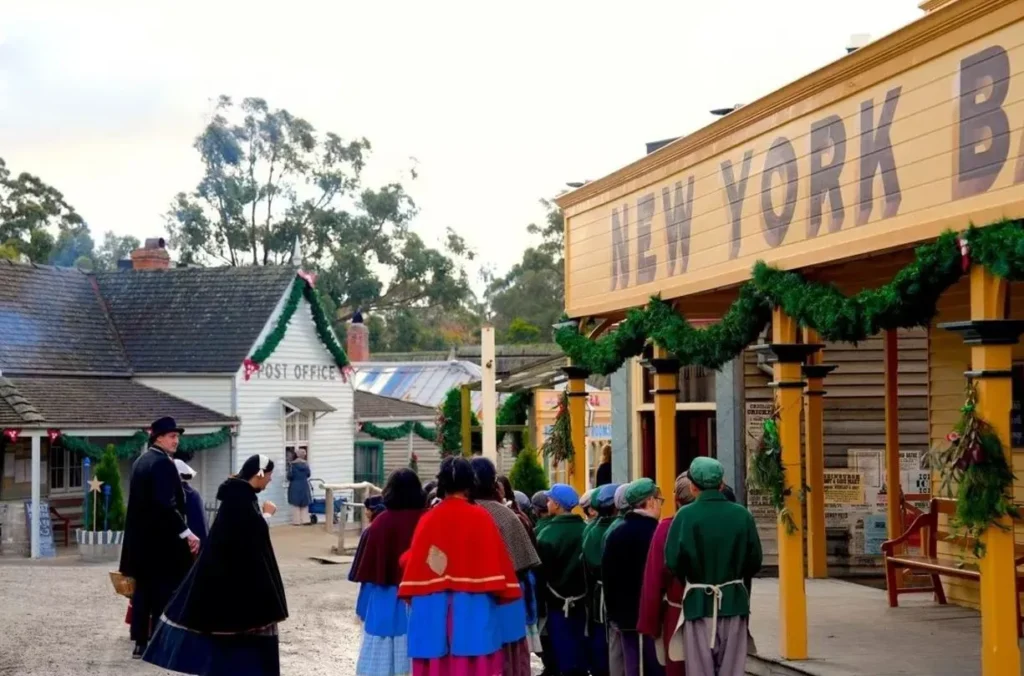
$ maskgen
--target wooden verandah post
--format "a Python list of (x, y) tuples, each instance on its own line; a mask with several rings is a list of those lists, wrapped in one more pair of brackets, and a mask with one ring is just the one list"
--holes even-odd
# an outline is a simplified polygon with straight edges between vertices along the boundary
[[(655, 429), (655, 479), (663, 495), (668, 496), (673, 495), (676, 472), (676, 445), (677, 441), (676, 416), (676, 405), (679, 389), (678, 385), (680, 364), (679, 360), (673, 357), (662, 348), (655, 346), (653, 358), (649, 362), (654, 373), (653, 386)], [(662, 517), (671, 516), (675, 511), (675, 500), (666, 498), (662, 506)]]
[[(976, 264), (970, 272), (971, 321), (939, 325), (940, 327), (959, 332), (971, 348), (971, 369), (966, 375), (977, 382), (977, 411), (979, 416), (988, 423), (1001, 442), (1008, 463), (1012, 463), (1010, 423), (1012, 400), (1012, 350), (1024, 328), (1024, 322), (1006, 319), (1007, 282)], [(982, 633), (981, 659), (983, 676), (1018, 676), (1020, 672), (1020, 650), (1018, 640), (1018, 618), (1016, 598), (1016, 573), (1014, 543), (1014, 523), (1008, 516), (987, 528), (981, 539), (986, 551), (978, 562), (980, 573), (980, 598)]]
[[(827, 547), (827, 535), (825, 519), (824, 482), (824, 451), (823, 436), (824, 394), (823, 384), (826, 376), (838, 367), (834, 364), (824, 364), (821, 351), (808, 356), (808, 363), (802, 366), (802, 372), (807, 380), (804, 394), (805, 481), (810, 488), (805, 501), (807, 513), (807, 571), (810, 578), (828, 578)], [(804, 327), (803, 332), (804, 344), (818, 344), (819, 334), (812, 329)]]
[(898, 381), (898, 334), (896, 329), (889, 329), (884, 332), (884, 396), (886, 489), (887, 493), (887, 538), (893, 541), (903, 533), (902, 504), (903, 493), (901, 479), (899, 444)]
[(572, 438), (575, 455), (567, 470), (567, 481), (581, 496), (587, 486), (586, 413), (586, 380), (589, 375), (588, 371), (580, 367), (568, 366), (562, 370), (568, 377), (567, 390)]

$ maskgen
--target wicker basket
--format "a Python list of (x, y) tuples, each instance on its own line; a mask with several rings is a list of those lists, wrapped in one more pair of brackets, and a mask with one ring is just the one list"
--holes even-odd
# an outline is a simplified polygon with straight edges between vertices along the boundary
[(116, 571), (109, 572), (109, 574), (116, 593), (130, 599), (135, 591), (135, 580)]

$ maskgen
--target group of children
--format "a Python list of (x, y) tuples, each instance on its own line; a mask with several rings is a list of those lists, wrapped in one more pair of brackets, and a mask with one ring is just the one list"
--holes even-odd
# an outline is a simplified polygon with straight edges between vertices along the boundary
[[(699, 458), (677, 479), (673, 497), (679, 510), (673, 518), (661, 519), (665, 497), (648, 477), (622, 485), (607, 484), (580, 496), (571, 486), (558, 484), (529, 498), (515, 491), (487, 459), (446, 458), (435, 488), (421, 486), (407, 469), (392, 475), (384, 492), (384, 508), (361, 541), (351, 579), (362, 584), (356, 612), (364, 623), (364, 639), (356, 674), (364, 676), (530, 676), (530, 652), (540, 655), (546, 676), (711, 676), (743, 676), (749, 647), (750, 580), (761, 569), (761, 548), (753, 518), (724, 485), (722, 465), (711, 458)], [(391, 510), (404, 512), (390, 519)]]

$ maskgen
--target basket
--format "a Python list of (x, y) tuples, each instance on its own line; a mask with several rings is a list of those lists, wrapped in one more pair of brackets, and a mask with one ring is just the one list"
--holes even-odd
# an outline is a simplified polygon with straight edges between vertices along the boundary
[(109, 574), (116, 593), (129, 599), (133, 596), (135, 589), (135, 580), (117, 571), (111, 571)]

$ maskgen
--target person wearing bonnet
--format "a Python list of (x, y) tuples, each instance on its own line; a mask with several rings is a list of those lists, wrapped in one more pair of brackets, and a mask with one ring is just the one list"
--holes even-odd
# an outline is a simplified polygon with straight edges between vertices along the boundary
[(668, 644), (668, 658), (673, 661), (685, 661), (688, 676), (744, 676), (748, 650), (749, 590), (745, 581), (756, 575), (762, 565), (762, 549), (754, 518), (744, 506), (729, 501), (722, 493), (724, 470), (718, 460), (699, 456), (692, 462), (688, 473), (695, 498), (694, 502), (678, 512), (670, 527), (665, 547), (665, 563), (683, 585), (682, 613)]
[(265, 455), (253, 455), (246, 460), (237, 476), (227, 479), (218, 490), (219, 509), (198, 559), (166, 607), (143, 659), (161, 668), (201, 676), (280, 676), (278, 624), (288, 618), (286, 598), (267, 524), (276, 509), (268, 500), (261, 509), (257, 497), (272, 481), (274, 463)]

